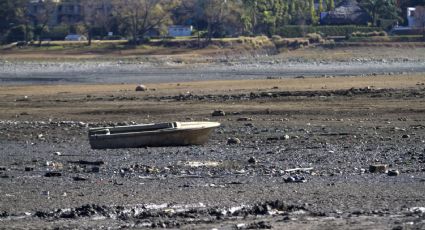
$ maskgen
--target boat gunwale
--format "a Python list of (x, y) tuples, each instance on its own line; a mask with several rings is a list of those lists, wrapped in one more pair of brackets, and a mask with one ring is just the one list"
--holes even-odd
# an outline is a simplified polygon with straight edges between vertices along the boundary
[[(176, 127), (163, 129), (151, 130), (144, 131), (128, 132), (119, 132), (108, 134), (95, 134), (97, 133), (91, 134), (89, 132), (89, 138), (92, 139), (98, 139), (102, 138), (109, 139), (104, 137), (111, 137), (109, 138), (118, 137), (123, 137), (149, 135), (156, 134), (160, 134), (176, 132), (189, 131), (208, 130), (216, 128), (220, 126), (221, 124), (217, 122), (208, 122), (209, 126), (203, 126), (194, 128), (192, 127)], [(180, 122), (183, 123), (197, 123), (195, 122)], [(97, 128), (94, 130), (102, 130), (102, 128)], [(108, 127), (104, 127), (104, 129), (108, 129)], [(198, 122), (201, 123), (205, 123), (203, 122)], [(126, 127), (124, 126), (119, 126), (122, 127)], [(112, 127), (115, 128), (117, 127)]]

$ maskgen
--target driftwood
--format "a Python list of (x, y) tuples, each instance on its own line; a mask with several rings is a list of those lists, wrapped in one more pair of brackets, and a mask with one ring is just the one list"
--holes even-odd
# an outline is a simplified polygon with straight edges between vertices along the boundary
[(313, 170), (313, 168), (295, 168), (293, 169), (288, 169), (284, 171), (287, 172), (295, 172), (302, 171), (304, 172)]

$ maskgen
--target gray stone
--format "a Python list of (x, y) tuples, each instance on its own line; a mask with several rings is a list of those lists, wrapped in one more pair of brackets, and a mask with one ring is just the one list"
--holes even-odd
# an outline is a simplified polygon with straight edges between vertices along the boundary
[(374, 173), (386, 173), (388, 169), (388, 165), (382, 164), (376, 164), (374, 165), (370, 165), (369, 168), (369, 172)]
[(290, 138), (290, 136), (289, 135), (285, 135), (280, 138), (283, 140), (289, 140)]
[(256, 164), (257, 163), (257, 159), (255, 157), (251, 157), (248, 161), (248, 163), (252, 164)]
[(397, 170), (389, 170), (387, 174), (389, 176), (397, 176), (401, 173)]
[(241, 143), (240, 139), (233, 137), (231, 138), (229, 138), (227, 142), (228, 145), (232, 145), (239, 144)]
[(240, 117), (242, 118), (238, 118), (237, 121), (252, 121), (252, 118), (246, 117)]
[(135, 90), (138, 91), (147, 91), (147, 87), (144, 85), (138, 85)]
[(213, 116), (224, 116), (227, 114), (223, 111), (221, 110), (217, 110), (213, 112), (212, 115)]

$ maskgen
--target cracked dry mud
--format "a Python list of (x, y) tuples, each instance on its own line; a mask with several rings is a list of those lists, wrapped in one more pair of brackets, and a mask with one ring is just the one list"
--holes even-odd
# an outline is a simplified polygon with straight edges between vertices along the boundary
[[(297, 229), (304, 228), (327, 229), (331, 228), (346, 229), (425, 229), (425, 99), (424, 76), (406, 82), (406, 86), (381, 88), (367, 87), (366, 78), (356, 78), (358, 87), (352, 88), (284, 90), (289, 80), (274, 81), (279, 87), (263, 88), (254, 82), (250, 87), (230, 91), (224, 87), (206, 93), (201, 90), (185, 93), (163, 89), (160, 84), (155, 91), (141, 94), (127, 91), (89, 90), (80, 93), (80, 85), (68, 88), (69, 92), (37, 93), (37, 87), (25, 98), (10, 87), (1, 95), (0, 150), (0, 228), (108, 228), (259, 229), (276, 228)], [(104, 150), (91, 150), (87, 138), (88, 127), (107, 125), (168, 121), (205, 120), (222, 122), (222, 126), (217, 128), (205, 146)], [(369, 172), (369, 165), (386, 164), (390, 170), (398, 170), (398, 176)], [(227, 116), (211, 117), (213, 110), (224, 110)], [(375, 77), (375, 85), (390, 80), (385, 77)], [(290, 178), (303, 178), (302, 183), (288, 183)], [(228, 142), (228, 138), (238, 138), (240, 143)], [(296, 79), (301, 84), (310, 80)], [(324, 83), (336, 80), (323, 78)]]

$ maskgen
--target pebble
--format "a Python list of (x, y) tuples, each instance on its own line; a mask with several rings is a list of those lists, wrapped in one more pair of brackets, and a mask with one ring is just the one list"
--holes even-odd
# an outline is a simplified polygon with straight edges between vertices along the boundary
[(252, 164), (256, 164), (257, 163), (257, 159), (254, 157), (250, 157), (248, 161), (248, 163)]
[(224, 111), (220, 110), (217, 110), (213, 112), (212, 115), (213, 116), (225, 116), (226, 115)]
[(375, 165), (370, 165), (369, 168), (369, 172), (374, 173), (386, 173), (388, 169), (388, 165), (382, 164), (377, 164)]
[(238, 118), (237, 121), (251, 121), (254, 119), (247, 117), (240, 117), (242, 118)]
[(50, 194), (50, 192), (48, 191), (42, 191), (42, 195), (47, 196), (51, 195)]
[(44, 176), (47, 177), (60, 177), (63, 175), (59, 172), (46, 172)]
[(233, 145), (240, 144), (241, 143), (240, 139), (233, 137), (231, 138), (229, 138), (227, 142), (228, 145)]
[(81, 176), (77, 176), (73, 177), (73, 180), (76, 181), (85, 181), (89, 180), (85, 177)]
[(285, 183), (305, 183), (307, 181), (304, 177), (300, 176), (291, 176), (285, 179), (284, 180)]
[(147, 87), (144, 85), (138, 85), (135, 90), (138, 91), (147, 91)]
[(401, 173), (397, 170), (389, 170), (387, 174), (389, 176), (397, 176)]
[(34, 171), (34, 167), (28, 166), (26, 168), (25, 166), (25, 171), (29, 172), (30, 171)]

